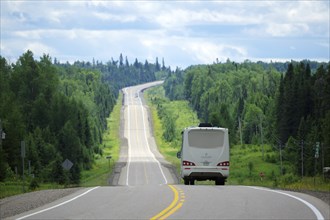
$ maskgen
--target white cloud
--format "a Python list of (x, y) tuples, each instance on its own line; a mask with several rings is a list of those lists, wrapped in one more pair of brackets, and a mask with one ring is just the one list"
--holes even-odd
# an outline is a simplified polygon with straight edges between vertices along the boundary
[(262, 19), (260, 21), (257, 25), (250, 27), (248, 26), (244, 28), (242, 33), (252, 36), (265, 37), (277, 37), (308, 36), (329, 37), (329, 23), (330, 15), (329, 1), (269, 1), (269, 5), (267, 7), (259, 8), (259, 13)]
[(230, 58), (236, 60), (244, 60), (248, 53), (247, 52), (245, 48), (232, 45), (229, 45), (213, 43), (207, 42), (197, 41), (195, 42), (191, 42), (184, 44), (183, 48), (188, 54), (192, 54), (195, 58), (196, 61), (202, 63), (211, 63), (217, 59), (221, 60), (219, 61), (224, 61), (228, 58)]
[(238, 25), (251, 24), (255, 24), (260, 22), (261, 18), (259, 15), (252, 16), (248, 15), (230, 12), (224, 12), (217, 9), (212, 10), (208, 9), (201, 10), (199, 9), (189, 10), (181, 8), (182, 9), (173, 9), (170, 11), (165, 11), (156, 16), (156, 21), (161, 25), (167, 28), (178, 27), (183, 27), (188, 25), (205, 24), (213, 23), (216, 24), (227, 24), (225, 25), (232, 24)]
[[(164, 57), (171, 65), (186, 66), (193, 63), (211, 63), (217, 58), (221, 60), (232, 59), (241, 60), (253, 57), (272, 57), (282, 53), (278, 48), (291, 50), (290, 56), (296, 52), (299, 56), (308, 58), (312, 44), (315, 48), (314, 54), (323, 57), (329, 57), (329, 1), (182, 1), (45, 1), (25, 1), (1, 1), (1, 55), (8, 56), (20, 56), (24, 49), (30, 47), (37, 54), (48, 53), (52, 56), (59, 58), (63, 57), (69, 60), (94, 59), (106, 60), (112, 57), (117, 57), (120, 53), (133, 59), (138, 58), (140, 60)], [(294, 39), (307, 39), (298, 46)], [(271, 41), (275, 38), (281, 41)]]
[(31, 50), (34, 54), (34, 55), (38, 56), (42, 56), (44, 54), (55, 54), (57, 53), (55, 49), (41, 43), (37, 42), (29, 42), (24, 49), (24, 51)]
[(329, 39), (326, 41), (319, 41), (315, 43), (315, 44), (325, 48), (330, 49), (330, 43)]
[(292, 36), (303, 35), (309, 32), (309, 26), (306, 24), (301, 23), (293, 24), (286, 23), (282, 24), (276, 23), (269, 23), (271, 24), (267, 24), (266, 27), (265, 32), (270, 35), (272, 36), (279, 37)]
[[(45, 18), (53, 22), (57, 23), (55, 24), (60, 24), (65, 20), (71, 16), (73, 16), (76, 14), (73, 11), (65, 9), (61, 9), (57, 10), (51, 9), (53, 10), (48, 10), (44, 11), (49, 15)], [(44, 15), (40, 17), (44, 18)]]
[[(224, 61), (230, 58), (237, 60), (244, 60), (248, 56), (248, 52), (246, 48), (232, 44), (224, 44), (220, 42), (217, 42), (217, 39), (210, 40), (206, 41), (201, 38), (181, 37), (176, 37), (174, 36), (170, 38), (166, 37), (163, 32), (152, 32), (154, 33), (149, 33), (147, 39), (141, 37), (144, 35), (140, 35), (141, 39), (140, 41), (145, 49), (155, 55), (160, 54), (181, 54), (189, 58), (194, 64), (203, 63), (211, 63), (218, 58), (220, 61)], [(173, 50), (170, 53), (169, 50)]]
[(132, 22), (137, 20), (136, 16), (132, 15), (115, 15), (110, 13), (100, 12), (93, 12), (92, 14), (96, 17), (102, 20), (108, 20), (124, 22)]
[(12, 33), (14, 36), (22, 39), (32, 39), (37, 40), (42, 38), (41, 33), (45, 31), (39, 30), (33, 30), (31, 31), (16, 31)]

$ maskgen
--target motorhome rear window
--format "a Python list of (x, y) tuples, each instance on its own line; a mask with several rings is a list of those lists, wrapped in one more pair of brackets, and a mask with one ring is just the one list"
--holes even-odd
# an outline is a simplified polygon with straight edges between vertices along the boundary
[(188, 138), (189, 146), (193, 147), (202, 148), (211, 148), (222, 147), (224, 142), (224, 132), (220, 130), (192, 130), (188, 132)]

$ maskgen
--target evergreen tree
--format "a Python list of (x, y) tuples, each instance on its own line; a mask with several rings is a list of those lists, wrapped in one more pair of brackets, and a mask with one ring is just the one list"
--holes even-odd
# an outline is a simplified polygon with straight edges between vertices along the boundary
[(166, 70), (164, 58), (162, 58), (162, 65), (161, 70), (164, 71)]
[(158, 61), (158, 57), (156, 57), (155, 71), (160, 71), (161, 70), (160, 65)]
[(119, 61), (119, 66), (122, 67), (124, 65), (123, 60), (123, 56), (124, 55), (120, 54)]

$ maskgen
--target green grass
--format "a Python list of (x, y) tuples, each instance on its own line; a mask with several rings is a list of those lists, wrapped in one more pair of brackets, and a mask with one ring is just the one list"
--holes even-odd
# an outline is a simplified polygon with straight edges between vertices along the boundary
[[(21, 181), (6, 181), (0, 183), (0, 199), (10, 196), (21, 194), (23, 193), (23, 182)], [(34, 190), (30, 189), (29, 188), (30, 181), (25, 181), (24, 186), (24, 192), (30, 192), (39, 190), (54, 189), (61, 189), (65, 186), (54, 183), (43, 183), (39, 184), (39, 187)]]
[[(251, 185), (294, 190), (306, 190), (329, 191), (330, 187), (330, 181), (322, 178), (321, 176), (311, 177), (299, 177), (293, 174), (293, 168), (291, 165), (284, 162), (283, 165), (284, 174), (281, 176), (281, 171), (280, 164), (278, 160), (279, 157), (278, 152), (274, 152), (269, 144), (264, 146), (264, 161), (262, 158), (262, 147), (257, 145), (247, 145), (243, 146), (237, 145), (231, 147), (230, 170), (230, 176), (228, 180), (228, 184)], [(262, 179), (259, 174), (264, 172), (264, 176)]]
[[(228, 179), (229, 184), (249, 185), (270, 186), (278, 186), (278, 180), (277, 178), (280, 174), (280, 165), (276, 163), (276, 159), (274, 162), (267, 162), (267, 158), (273, 157), (273, 158), (277, 157), (276, 152), (273, 152), (272, 148), (268, 145), (264, 145), (264, 161), (262, 158), (262, 147), (257, 145), (246, 145), (242, 146), (239, 145), (231, 147), (230, 152), (231, 157), (230, 160), (230, 176)], [(260, 177), (260, 173), (264, 173), (264, 177)]]
[[(280, 169), (279, 165), (262, 160), (262, 151), (261, 146), (253, 145), (248, 145), (242, 146), (239, 145), (235, 146), (231, 146), (230, 153), (230, 176), (228, 182), (232, 184), (249, 185), (254, 182), (254, 185), (269, 185), (273, 178), (280, 175)], [(264, 145), (265, 153), (265, 159), (267, 155), (274, 155), (274, 153), (269, 145)], [(263, 178), (260, 177), (260, 173), (264, 174)]]
[[(103, 143), (101, 147), (103, 152), (102, 155), (96, 155), (95, 162), (91, 170), (86, 170), (82, 172), (81, 186), (101, 186), (108, 185), (108, 180), (113, 169), (115, 164), (119, 158), (120, 146), (120, 138), (119, 134), (120, 122), (120, 114), (122, 102), (122, 94), (120, 93), (116, 104), (110, 116), (107, 121), (108, 128), (103, 135)], [(106, 157), (111, 155), (112, 159), (109, 161)]]
[(288, 184), (283, 185), (285, 186), (281, 186), (281, 188), (293, 190), (304, 190), (321, 191), (325, 191), (330, 192), (330, 180), (326, 180), (322, 177), (324, 176), (316, 176), (315, 178), (313, 177), (306, 177), (298, 179), (298, 181)]
[[(270, 145), (264, 145), (264, 160), (262, 154), (262, 146), (254, 145), (231, 145), (230, 152), (230, 174), (226, 184), (233, 185), (246, 185), (263, 186), (273, 188), (277, 188), (297, 190), (306, 190), (329, 191), (330, 185), (329, 180), (325, 180), (319, 176), (314, 179), (313, 177), (307, 177), (301, 178), (293, 175), (293, 167), (286, 163), (283, 163), (283, 169), (286, 173), (282, 176), (280, 170), (279, 156), (278, 152), (274, 151)], [(152, 113), (154, 129), (154, 134), (159, 151), (164, 155), (165, 159), (174, 165), (179, 173), (180, 167), (180, 160), (175, 156), (180, 149), (181, 141), (181, 131), (186, 127), (197, 125), (199, 122), (196, 114), (189, 106), (188, 101), (170, 101), (165, 96), (163, 86), (158, 86), (146, 91), (145, 96)], [(175, 118), (176, 134), (175, 140), (169, 143), (163, 139), (163, 128), (161, 119), (158, 117), (157, 106), (151, 101), (155, 99), (160, 99), (163, 107), (172, 112), (173, 117)], [(201, 184), (214, 185), (214, 181), (198, 181), (197, 184)], [(264, 173), (264, 177), (260, 177), (260, 172)]]
[[(145, 93), (145, 97), (149, 106), (151, 110), (153, 122), (154, 130), (154, 136), (160, 153), (164, 156), (167, 161), (171, 163), (176, 167), (178, 172), (180, 167), (180, 160), (176, 156), (181, 147), (181, 131), (185, 128), (193, 125), (197, 125), (199, 122), (196, 112), (193, 112), (189, 106), (187, 101), (171, 101), (165, 98), (164, 90), (162, 86), (158, 86), (147, 90)], [(163, 107), (167, 109), (175, 119), (176, 135), (175, 140), (171, 142), (166, 142), (163, 138), (163, 127), (162, 122), (158, 116), (157, 110), (157, 106), (150, 100), (155, 98), (160, 98), (166, 101), (162, 103)]]

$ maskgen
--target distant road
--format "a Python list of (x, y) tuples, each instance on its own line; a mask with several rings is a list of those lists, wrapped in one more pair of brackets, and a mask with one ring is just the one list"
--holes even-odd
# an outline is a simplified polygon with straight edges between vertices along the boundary
[(155, 82), (123, 89), (124, 95), (123, 109), (122, 113), (124, 117), (123, 135), (126, 144), (122, 148), (122, 152), (119, 162), (123, 164), (118, 171), (117, 186), (87, 188), (42, 207), (14, 217), (21, 219), (148, 219), (152, 218), (159, 219), (279, 219), (330, 219), (329, 205), (314, 197), (304, 194), (284, 191), (270, 190), (266, 188), (242, 186), (214, 186), (198, 185), (192, 186), (180, 185), (172, 174), (167, 163), (157, 150), (150, 127), (150, 119), (147, 113), (147, 107), (142, 100), (140, 91), (163, 82)]
[(129, 186), (142, 185), (172, 184), (175, 183), (170, 171), (160, 163), (165, 163), (163, 156), (158, 151), (152, 133), (150, 126), (151, 119), (148, 114), (147, 108), (144, 104), (141, 91), (147, 88), (161, 84), (163, 81), (159, 81), (126, 88), (123, 89), (124, 97), (124, 116), (125, 120), (124, 131), (124, 136), (127, 140), (128, 150), (126, 158), (127, 165), (122, 169), (118, 183), (118, 185), (125, 185)]

